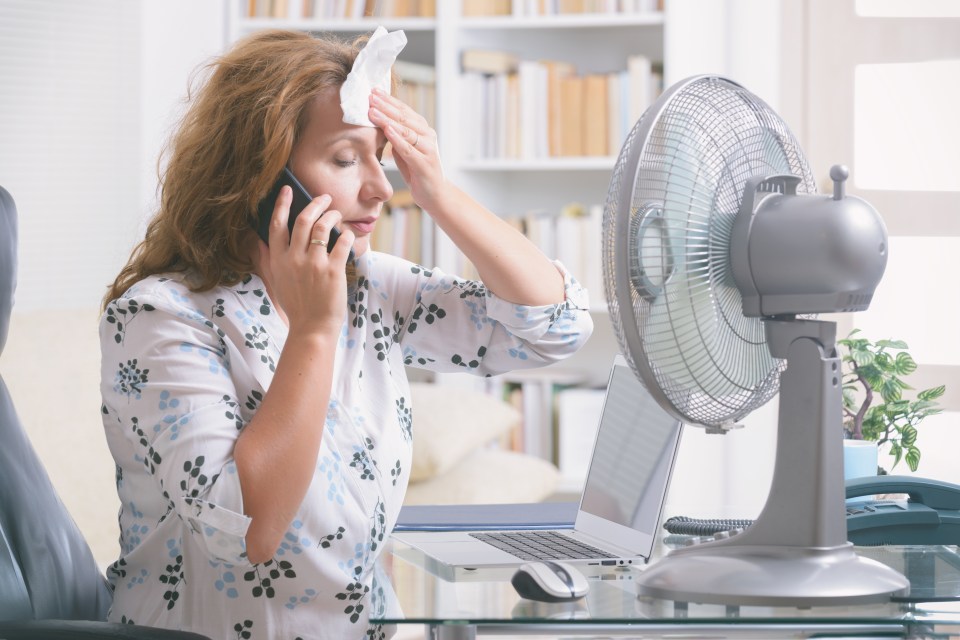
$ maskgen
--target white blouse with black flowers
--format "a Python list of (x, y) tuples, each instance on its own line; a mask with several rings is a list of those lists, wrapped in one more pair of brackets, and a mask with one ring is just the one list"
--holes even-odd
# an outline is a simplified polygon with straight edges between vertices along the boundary
[(146, 277), (109, 305), (101, 320), (103, 423), (116, 467), (117, 489), (122, 505), (119, 517), (121, 556), (108, 570), (115, 597), (110, 620), (188, 630), (216, 638), (335, 639), (384, 637), (383, 629), (367, 626), (372, 607), (385, 607), (384, 598), (375, 598), (374, 564), (397, 517), (408, 481), (414, 424), (405, 364), (443, 372), (462, 371), (483, 375), (539, 366), (567, 357), (584, 344), (592, 330), (585, 290), (562, 269), (567, 297), (561, 304), (534, 307), (511, 304), (490, 293), (481, 283), (457, 279), (386, 254), (369, 251), (358, 260), (358, 285), (352, 288), (336, 356), (334, 381), (313, 481), (274, 558), (253, 566), (246, 559), (244, 538), (250, 521), (245, 515), (233, 452), (236, 438), (255, 413), (269, 387), (288, 332), (257, 277), (202, 293), (191, 293), (180, 275)]

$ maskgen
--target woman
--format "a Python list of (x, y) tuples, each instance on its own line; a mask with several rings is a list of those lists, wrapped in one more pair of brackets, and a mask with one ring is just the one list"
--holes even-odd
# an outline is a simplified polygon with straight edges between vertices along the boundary
[[(369, 117), (375, 128), (344, 124), (338, 94), (362, 45), (319, 40), (303, 33), (275, 31), (250, 36), (212, 65), (212, 72), (193, 100), (174, 139), (162, 183), (160, 207), (143, 240), (108, 291), (101, 325), (103, 421), (117, 467), (122, 555), (108, 572), (116, 593), (110, 619), (197, 631), (216, 638), (360, 638), (380, 632), (367, 628), (372, 567), (401, 507), (409, 473), (413, 425), (405, 365), (486, 375), (549, 363), (571, 354), (585, 342), (592, 330), (584, 293), (559, 265), (552, 264), (526, 238), (443, 179), (434, 131), (406, 105), (384, 93), (371, 94)], [(392, 189), (379, 162), (387, 141), (414, 198), (475, 265), (483, 282), (465, 282), (369, 249), (369, 236)], [(274, 206), (267, 245), (255, 235), (256, 206), (286, 165), (315, 197), (287, 232), (291, 192), (284, 187)], [(328, 254), (326, 243), (334, 224), (343, 234)], [(357, 256), (355, 265), (347, 265), (351, 247)]]

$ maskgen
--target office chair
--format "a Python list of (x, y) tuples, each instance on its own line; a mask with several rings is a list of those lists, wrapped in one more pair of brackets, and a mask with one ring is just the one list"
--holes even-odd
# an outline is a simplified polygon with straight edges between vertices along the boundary
[[(0, 637), (4, 640), (78, 640), (93, 639), (203, 640), (203, 635), (105, 621), (112, 599), (112, 591), (96, 564), (87, 544), (56, 492), (20, 423), (7, 388), (0, 375)], [(17, 215), (13, 198), (0, 186), (0, 354), (6, 342), (16, 285)]]

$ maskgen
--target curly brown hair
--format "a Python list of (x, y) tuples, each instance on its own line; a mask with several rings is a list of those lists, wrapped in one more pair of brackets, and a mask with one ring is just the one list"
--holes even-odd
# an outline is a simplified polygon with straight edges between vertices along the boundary
[(323, 91), (341, 87), (369, 36), (365, 35), (349, 41), (315, 37), (298, 31), (268, 30), (243, 38), (228, 52), (205, 66), (199, 89), (187, 93), (189, 107), (163, 153), (170, 159), (160, 175), (160, 205), (141, 240), (103, 298), (104, 308), (136, 282), (148, 276), (166, 272), (189, 272), (192, 289), (198, 291), (237, 283), (254, 269), (247, 242), (256, 220), (256, 207), (283, 169), (306, 124), (308, 105)]

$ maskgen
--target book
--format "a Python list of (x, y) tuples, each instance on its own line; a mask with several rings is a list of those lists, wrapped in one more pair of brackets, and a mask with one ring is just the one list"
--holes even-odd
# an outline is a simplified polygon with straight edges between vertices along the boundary
[(450, 531), (516, 529), (572, 529), (578, 512), (578, 502), (543, 502), (536, 503), (481, 504), (461, 505), (406, 505), (401, 508), (394, 531)]
[(562, 102), (561, 114), (562, 114), (561, 156), (583, 156), (583, 136), (582, 132), (583, 122), (583, 81), (579, 76), (562, 77), (560, 81)]
[(583, 139), (582, 143), (583, 155), (590, 156), (604, 156), (608, 154), (608, 118), (609, 112), (607, 104), (608, 92), (606, 75), (596, 74), (590, 74), (583, 77), (583, 122), (582, 131)]
[(572, 484), (581, 485), (586, 477), (605, 396), (605, 389), (568, 388), (559, 392), (557, 397), (558, 429), (558, 467), (564, 480)]
[(583, 232), (583, 209), (578, 203), (572, 203), (561, 210), (560, 215), (554, 219), (556, 257), (575, 277), (580, 278), (584, 272), (585, 266), (585, 253), (588, 249)]
[(608, 114), (608, 155), (618, 155), (626, 136), (625, 119), (622, 112), (621, 88), (620, 86), (622, 74), (618, 72), (608, 74), (607, 81), (608, 96), (607, 100)]
[[(519, 88), (520, 96), (520, 152), (522, 158), (527, 159), (542, 157), (547, 154), (541, 152), (541, 144), (546, 144), (546, 122), (545, 97), (541, 89), (541, 75), (542, 67), (535, 61), (521, 61), (518, 67)], [(540, 128), (544, 133), (541, 141)]]
[(465, 49), (461, 54), (461, 67), (463, 71), (477, 72), (488, 74), (494, 74), (515, 72), (520, 62), (519, 56), (508, 51), (481, 49)]
[(651, 61), (643, 55), (633, 55), (628, 58), (629, 96), (629, 114), (631, 123), (638, 121), (644, 110), (648, 107), (652, 100), (650, 93), (652, 68)]
[(562, 155), (561, 151), (563, 135), (563, 99), (561, 87), (561, 78), (575, 75), (576, 69), (572, 64), (554, 60), (544, 60), (540, 63), (545, 67), (547, 79), (547, 122), (548, 156), (555, 157)]
[(462, 0), (462, 15), (466, 17), (476, 17), (502, 15), (509, 15), (512, 13), (511, 0)]

